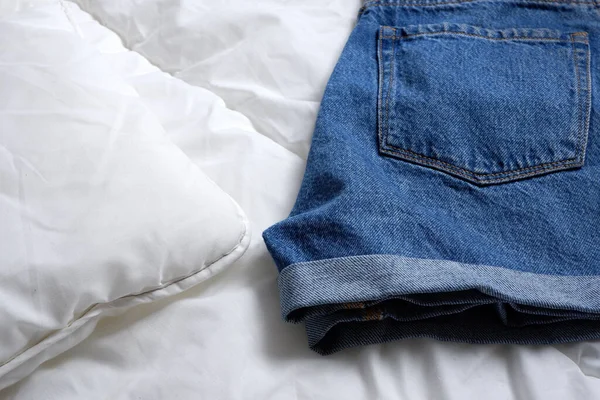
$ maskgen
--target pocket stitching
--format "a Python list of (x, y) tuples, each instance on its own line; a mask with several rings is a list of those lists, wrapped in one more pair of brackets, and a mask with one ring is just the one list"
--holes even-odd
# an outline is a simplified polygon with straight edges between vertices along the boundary
[[(392, 92), (392, 88), (394, 87), (395, 79), (394, 77), (396, 68), (395, 64), (396, 64), (395, 60), (396, 46), (392, 44), (392, 57), (390, 65), (390, 77), (391, 75), (386, 102), (386, 134), (384, 140), (385, 145), (388, 145), (387, 140), (389, 136), (390, 132), (389, 115), (389, 105)], [(394, 28), (394, 40), (396, 40), (396, 31)]]
[(577, 32), (572, 34), (571, 35), (571, 39), (573, 55), (576, 72), (577, 84), (578, 106), (579, 138), (578, 157), (583, 165), (586, 152), (586, 144), (588, 140), (589, 130), (589, 125), (591, 106), (591, 81), (590, 58), (590, 50), (588, 46), (586, 49), (586, 63), (585, 67), (586, 71), (586, 88), (587, 94), (584, 99), (585, 103), (585, 109), (584, 111), (581, 96), (581, 76), (577, 51), (576, 47), (575, 36), (584, 36), (586, 40), (585, 44), (587, 45), (587, 33), (583, 32)]
[(457, 31), (439, 31), (437, 32), (426, 32), (420, 33), (406, 34), (400, 37), (394, 36), (384, 36), (385, 39), (390, 39), (401, 40), (405, 38), (425, 36), (439, 35), (443, 35), (448, 34), (460, 36), (468, 36), (482, 38), (488, 40), (506, 41), (507, 40), (532, 41), (547, 41), (568, 43), (570, 40), (565, 40), (558, 38), (548, 38), (540, 37), (540, 38), (524, 36), (516, 36), (504, 38), (502, 37), (499, 38), (469, 33)]
[(378, 133), (379, 149), (383, 148), (384, 144), (382, 140), (383, 136), (382, 131), (382, 127), (383, 125), (381, 107), (382, 107), (383, 95), (384, 70), (383, 63), (383, 47), (384, 27), (380, 27), (378, 52), (379, 70), (378, 105)]
[(578, 139), (579, 141), (577, 151), (578, 157), (581, 152), (583, 147), (582, 144), (582, 131), (583, 127), (581, 121), (582, 114), (581, 99), (581, 78), (579, 69), (577, 53), (574, 39), (574, 35), (571, 35), (571, 44), (573, 55), (573, 60), (575, 68), (576, 75), (577, 89), (577, 98), (578, 102), (577, 106), (578, 110), (578, 115), (577, 119), (578, 123)]
[[(383, 154), (396, 156), (408, 161), (413, 161), (454, 174), (480, 184), (489, 184), (509, 182), (511, 178), (521, 179), (536, 175), (543, 171), (548, 173), (565, 169), (580, 167), (584, 164), (585, 156), (585, 144), (587, 140), (587, 132), (589, 125), (589, 111), (591, 104), (590, 47), (586, 48), (587, 89), (588, 93), (585, 99), (588, 111), (582, 124), (582, 117), (581, 78), (579, 70), (578, 59), (575, 43), (583, 43), (587, 46), (589, 42), (578, 42), (574, 41), (574, 36), (583, 36), (587, 38), (587, 32), (577, 32), (569, 35), (573, 53), (576, 75), (578, 118), (578, 144), (575, 157), (567, 159), (544, 163), (508, 171), (493, 173), (477, 173), (461, 167), (405, 149), (392, 145), (388, 143), (390, 125), (389, 120), (389, 104), (394, 81), (396, 41), (404, 39), (396, 35), (397, 28), (389, 27), (394, 32), (394, 36), (384, 36), (385, 27), (381, 27), (379, 52), (380, 64), (380, 83), (384, 78), (383, 55), (383, 39), (392, 39), (392, 58), (390, 64), (390, 85), (386, 101), (385, 129), (388, 133), (383, 137), (382, 120), (380, 116), (379, 136), (380, 150)], [(494, 38), (461, 32), (440, 31), (406, 35), (404, 37), (432, 35), (448, 33), (460, 35), (475, 36), (495, 40), (517, 40), (521, 39), (540, 40), (551, 40), (557, 42), (570, 42), (554, 38), (530, 38), (526, 37)], [(380, 88), (380, 99), (384, 93)]]
[[(517, 175), (525, 177), (536, 173), (540, 170), (546, 170), (550, 171), (557, 170), (564, 166), (571, 166), (576, 167), (580, 165), (579, 158), (572, 158), (549, 163), (538, 164), (534, 166), (513, 170), (489, 174), (479, 174), (453, 165), (440, 160), (435, 159), (412, 152), (408, 150), (395, 147), (386, 143), (386, 146), (396, 149), (398, 151), (383, 150), (384, 153), (394, 155), (400, 155), (403, 159), (410, 158), (418, 162), (433, 166), (437, 164), (444, 164), (443, 171), (450, 170), (464, 177), (487, 183), (502, 181), (509, 178), (513, 175)], [(482, 178), (493, 176), (500, 176), (505, 175), (505, 177), (487, 180)], [(529, 175), (527, 172), (521, 173), (517, 173), (526, 170), (531, 170)], [(413, 154), (401, 154), (402, 152), (411, 153)]]

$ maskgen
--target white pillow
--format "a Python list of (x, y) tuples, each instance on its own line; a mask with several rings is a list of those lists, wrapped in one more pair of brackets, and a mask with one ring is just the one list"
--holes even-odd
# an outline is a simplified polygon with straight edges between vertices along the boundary
[(243, 254), (250, 241), (246, 218), (234, 201), (211, 181), (168, 139), (159, 123), (140, 101), (135, 90), (120, 80), (101, 56), (81, 39), (63, 11), (55, 5), (24, 10), (0, 21), (0, 389), (16, 382), (46, 360), (75, 345), (91, 332), (100, 316), (120, 312), (128, 307), (177, 293), (215, 274)]

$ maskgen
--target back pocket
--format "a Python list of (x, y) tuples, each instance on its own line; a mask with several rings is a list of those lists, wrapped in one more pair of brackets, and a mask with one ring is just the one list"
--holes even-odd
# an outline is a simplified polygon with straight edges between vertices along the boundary
[(401, 27), (384, 27), (380, 28), (378, 49), (379, 67), (379, 149), (381, 154), (439, 170), (479, 185), (497, 184), (584, 166), (591, 101), (590, 57), (587, 32), (566, 33), (545, 29), (517, 29), (495, 30), (459, 24), (447, 24)]

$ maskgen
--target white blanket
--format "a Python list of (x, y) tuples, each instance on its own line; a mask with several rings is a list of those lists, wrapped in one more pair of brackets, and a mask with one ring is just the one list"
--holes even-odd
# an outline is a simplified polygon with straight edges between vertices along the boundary
[(324, 358), (308, 350), (303, 327), (284, 324), (280, 317), (275, 268), (259, 235), (264, 228), (286, 217), (298, 191), (318, 105), (328, 77), (349, 34), (360, 6), (360, 0), (78, 0), (79, 6), (68, 1), (0, 2), (0, 14), (9, 15), (28, 7), (37, 7), (41, 19), (57, 10), (65, 12), (84, 38), (130, 84), (176, 145), (243, 207), (255, 231), (249, 251), (225, 273), (179, 296), (134, 308), (122, 316), (102, 320), (92, 335), (77, 347), (46, 363), (21, 382), (0, 392), (0, 399), (146, 399), (301, 399), (504, 399), (599, 399), (600, 391), (600, 343), (587, 343), (559, 346), (478, 346), (413, 340), (350, 350)]

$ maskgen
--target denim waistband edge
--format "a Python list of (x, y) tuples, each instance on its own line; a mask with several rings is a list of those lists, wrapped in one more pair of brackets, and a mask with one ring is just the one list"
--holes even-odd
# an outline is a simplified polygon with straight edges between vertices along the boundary
[(374, 7), (429, 7), (449, 5), (454, 5), (474, 3), (503, 3), (526, 4), (539, 4), (572, 5), (600, 7), (600, 0), (365, 0), (358, 14), (361, 15), (367, 10)]

